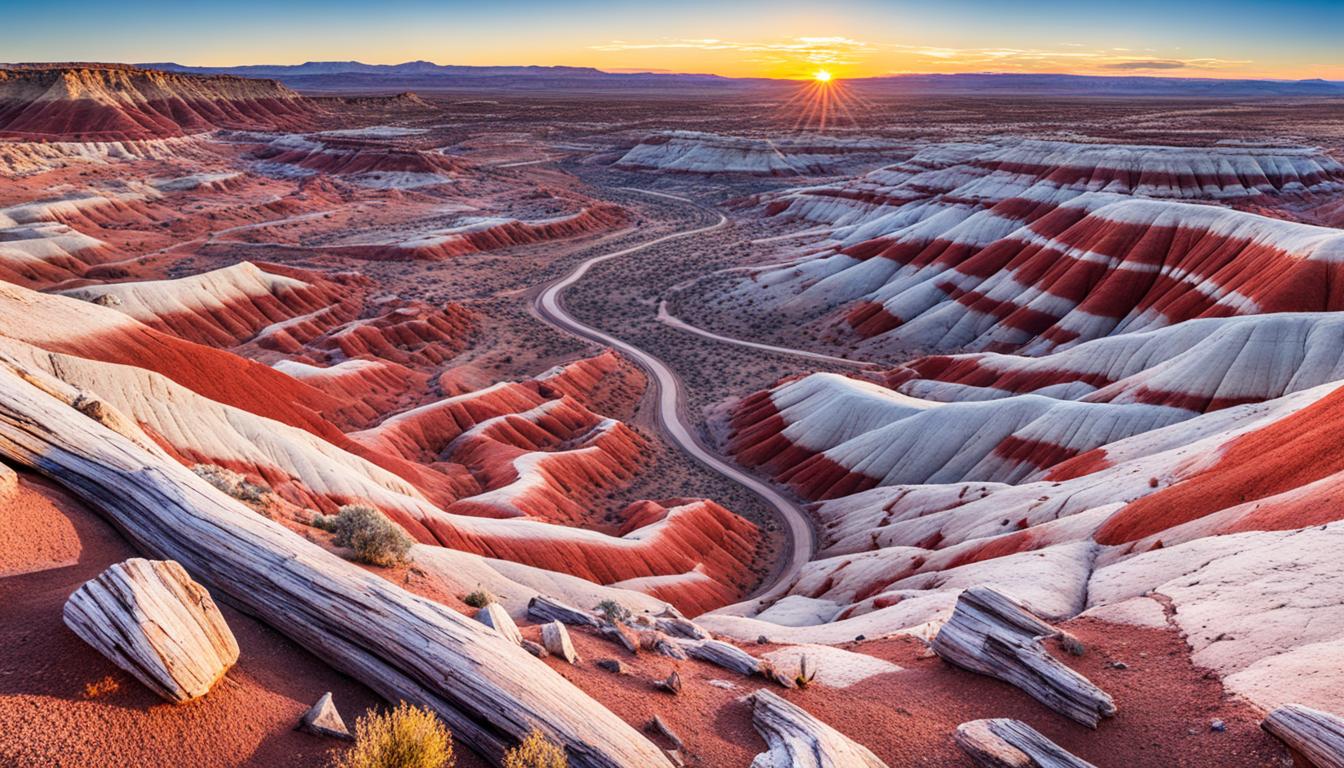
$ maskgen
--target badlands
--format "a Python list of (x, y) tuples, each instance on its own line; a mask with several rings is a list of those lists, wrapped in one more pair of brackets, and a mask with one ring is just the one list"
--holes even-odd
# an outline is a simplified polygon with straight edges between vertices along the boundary
[[(1344, 100), (872, 93), (831, 131), (800, 131), (779, 86), (744, 96), (685, 84), (653, 97), (636, 90), (395, 92), (362, 79), (303, 94), (275, 80), (107, 64), (0, 66), (0, 648), (0, 766), (329, 766), (350, 742), (294, 728), (320, 698), (348, 724), (403, 700), (429, 709), (453, 732), (458, 766), (494, 765), (534, 729), (578, 766), (1344, 766), (1344, 439)], [(395, 556), (377, 556), (344, 526), (360, 516), (379, 525)]]

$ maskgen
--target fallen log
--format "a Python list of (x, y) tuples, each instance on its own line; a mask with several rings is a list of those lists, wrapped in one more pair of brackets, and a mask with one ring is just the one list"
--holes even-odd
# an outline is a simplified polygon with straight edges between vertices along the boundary
[(543, 645), (547, 651), (571, 664), (577, 663), (579, 657), (575, 650), (565, 625), (558, 621), (553, 621), (541, 626), (541, 636)]
[(1014, 600), (988, 587), (978, 586), (962, 591), (952, 615), (934, 638), (931, 647), (942, 659), (957, 666), (1002, 680), (1018, 687), (1051, 709), (1092, 728), (1103, 718), (1113, 716), (1117, 710), (1111, 697), (1087, 679), (1061, 663), (1049, 654), (1041, 641), (1060, 634), (1055, 628), (1039, 619)]
[(1315, 768), (1344, 768), (1344, 719), (1331, 714), (1296, 704), (1287, 704), (1272, 710), (1262, 722), (1262, 728), (1281, 741)]
[(712, 635), (696, 623), (686, 618), (669, 604), (661, 613), (653, 617), (654, 626), (660, 631), (672, 637), (695, 640), (705, 640), (712, 639)]
[(754, 726), (768, 744), (768, 750), (757, 755), (750, 768), (887, 768), (886, 764), (870, 751), (816, 718), (809, 713), (766, 689), (761, 689), (746, 697), (752, 706)]
[(760, 669), (760, 661), (734, 645), (719, 640), (707, 640), (698, 642), (685, 642), (682, 646), (690, 656), (739, 673), (746, 676), (755, 675)]
[(961, 724), (955, 731), (954, 742), (981, 768), (1096, 768), (1093, 764), (1080, 759), (1065, 750), (1025, 723), (1014, 719), (998, 718), (977, 720)]
[(239, 658), (239, 648), (233, 634), (206, 589), (193, 581), (179, 563), (135, 558), (114, 565), (80, 587), (68, 599), (63, 608), (63, 621), (75, 634), (163, 698), (176, 704), (204, 696)]
[(528, 606), (528, 616), (539, 622), (559, 621), (567, 625), (598, 627), (600, 622), (594, 614), (568, 605), (544, 595), (537, 595), (530, 600)]
[(0, 355), (0, 456), (50, 477), (93, 506), (145, 554), (176, 561), (217, 596), (251, 614), (390, 701), (404, 700), (434, 710), (459, 739), (495, 762), (534, 728), (566, 749), (570, 765), (603, 768), (671, 765), (655, 744), (537, 659), (478, 623), (442, 605), (417, 596), (322, 549), (221, 492), (172, 459), (123, 414), (58, 379)]

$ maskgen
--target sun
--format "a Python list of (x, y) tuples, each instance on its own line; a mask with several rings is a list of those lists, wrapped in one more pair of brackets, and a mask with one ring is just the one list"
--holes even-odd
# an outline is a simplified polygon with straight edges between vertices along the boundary
[(813, 75), (813, 79), (821, 83), (829, 83), (832, 79), (832, 74), (826, 70), (817, 70)]

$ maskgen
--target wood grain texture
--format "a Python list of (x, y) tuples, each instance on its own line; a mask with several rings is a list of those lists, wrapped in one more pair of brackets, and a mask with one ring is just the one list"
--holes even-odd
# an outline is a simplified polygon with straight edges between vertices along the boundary
[(750, 768), (886, 768), (886, 764), (870, 751), (816, 718), (809, 713), (768, 690), (762, 688), (746, 698), (752, 706), (753, 725), (767, 743), (768, 749), (753, 760)]
[(1074, 756), (1025, 723), (1013, 719), (998, 718), (971, 721), (958, 726), (953, 741), (981, 768), (1097, 768), (1092, 764)]
[(79, 637), (166, 700), (179, 704), (205, 695), (239, 658), (239, 646), (207, 589), (193, 581), (179, 563), (135, 558), (113, 565), (75, 591), (63, 606), (64, 623)]
[(962, 591), (952, 615), (933, 639), (932, 648), (942, 659), (957, 666), (1002, 680), (1016, 686), (1053, 710), (1094, 729), (1101, 719), (1115, 715), (1116, 708), (1112, 698), (1086, 678), (1061, 663), (1048, 653), (1042, 641), (1059, 634), (1055, 628), (1035, 616), (1019, 603), (995, 590), (981, 586)]
[(1344, 719), (1331, 714), (1296, 704), (1288, 704), (1276, 708), (1267, 715), (1262, 723), (1263, 729), (1278, 738), (1315, 768), (1344, 768)]

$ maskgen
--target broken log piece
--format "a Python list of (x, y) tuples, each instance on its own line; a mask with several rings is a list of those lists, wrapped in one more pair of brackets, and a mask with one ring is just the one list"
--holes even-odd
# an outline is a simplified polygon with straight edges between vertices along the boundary
[(620, 625), (608, 622), (604, 622), (597, 628), (601, 636), (620, 645), (632, 654), (638, 654), (639, 648), (638, 642), (630, 630)]
[(298, 729), (307, 731), (316, 735), (348, 740), (353, 738), (335, 706), (331, 692), (326, 692), (301, 719)]
[(652, 650), (661, 655), (678, 660), (684, 660), (688, 658), (687, 654), (680, 645), (664, 636), (659, 638), (654, 644)]
[(541, 630), (542, 643), (547, 651), (571, 664), (576, 663), (579, 659), (578, 655), (575, 650), (565, 625), (557, 620), (552, 622), (542, 625)]
[(546, 648), (542, 645), (533, 641), (524, 638), (521, 643), (522, 648), (536, 658), (545, 658), (550, 655)]
[(622, 768), (633, 765), (667, 768), (672, 762), (644, 735), (516, 645), (448, 607), (416, 595), (329, 552), (221, 492), (177, 462), (140, 431), (134, 421), (109, 408), (95, 419), (73, 405), (84, 393), (56, 378), (0, 353), (0, 458), (49, 476), (93, 507), (142, 551), (177, 563), (221, 599), (226, 599), (391, 702), (402, 700), (432, 709), (461, 741), (495, 762), (535, 728), (566, 749), (572, 768)]
[(84, 641), (169, 702), (180, 703), (205, 695), (239, 658), (239, 646), (207, 589), (195, 582), (177, 562), (134, 558), (113, 565), (75, 591), (63, 606), (64, 623)]
[(1077, 758), (1025, 723), (1014, 719), (999, 718), (970, 721), (961, 725), (955, 730), (954, 741), (980, 768), (1096, 768), (1093, 764)]
[(682, 684), (680, 676), (678, 672), (673, 670), (665, 680), (658, 680), (654, 682), (655, 687), (676, 695), (680, 693), (682, 689)]
[(684, 749), (684, 741), (656, 714), (646, 728), (651, 732), (661, 736), (668, 740), (672, 745), (672, 749), (680, 751)]
[(689, 656), (703, 660), (746, 676), (756, 675), (761, 668), (759, 660), (734, 645), (718, 640), (707, 640), (698, 642), (687, 642), (682, 645)]
[(541, 622), (559, 621), (567, 625), (598, 627), (600, 622), (594, 614), (568, 605), (544, 595), (537, 595), (530, 600), (528, 606), (528, 615), (531, 619)]
[(746, 697), (753, 710), (752, 724), (767, 743), (768, 750), (757, 755), (750, 768), (887, 768), (886, 764), (870, 751), (816, 718), (809, 713), (766, 689), (761, 689)]
[(1014, 600), (988, 587), (978, 586), (962, 591), (952, 615), (935, 636), (931, 647), (942, 659), (957, 666), (1002, 680), (1016, 686), (1053, 710), (1094, 729), (1101, 718), (1113, 716), (1117, 712), (1112, 698), (1089, 680), (1061, 663), (1048, 653), (1042, 641), (1058, 634), (1056, 629), (1037, 618)]
[(1344, 719), (1322, 711), (1295, 704), (1287, 704), (1272, 710), (1261, 723), (1263, 729), (1280, 740), (1315, 768), (1344, 768)]
[(493, 629), (508, 641), (521, 646), (523, 638), (515, 622), (505, 609), (498, 603), (492, 602), (478, 610), (476, 617), (481, 623)]
[(672, 637), (694, 640), (705, 640), (712, 639), (712, 635), (707, 631), (694, 622), (686, 618), (673, 607), (669, 605), (659, 614), (653, 617), (654, 626), (660, 631)]

